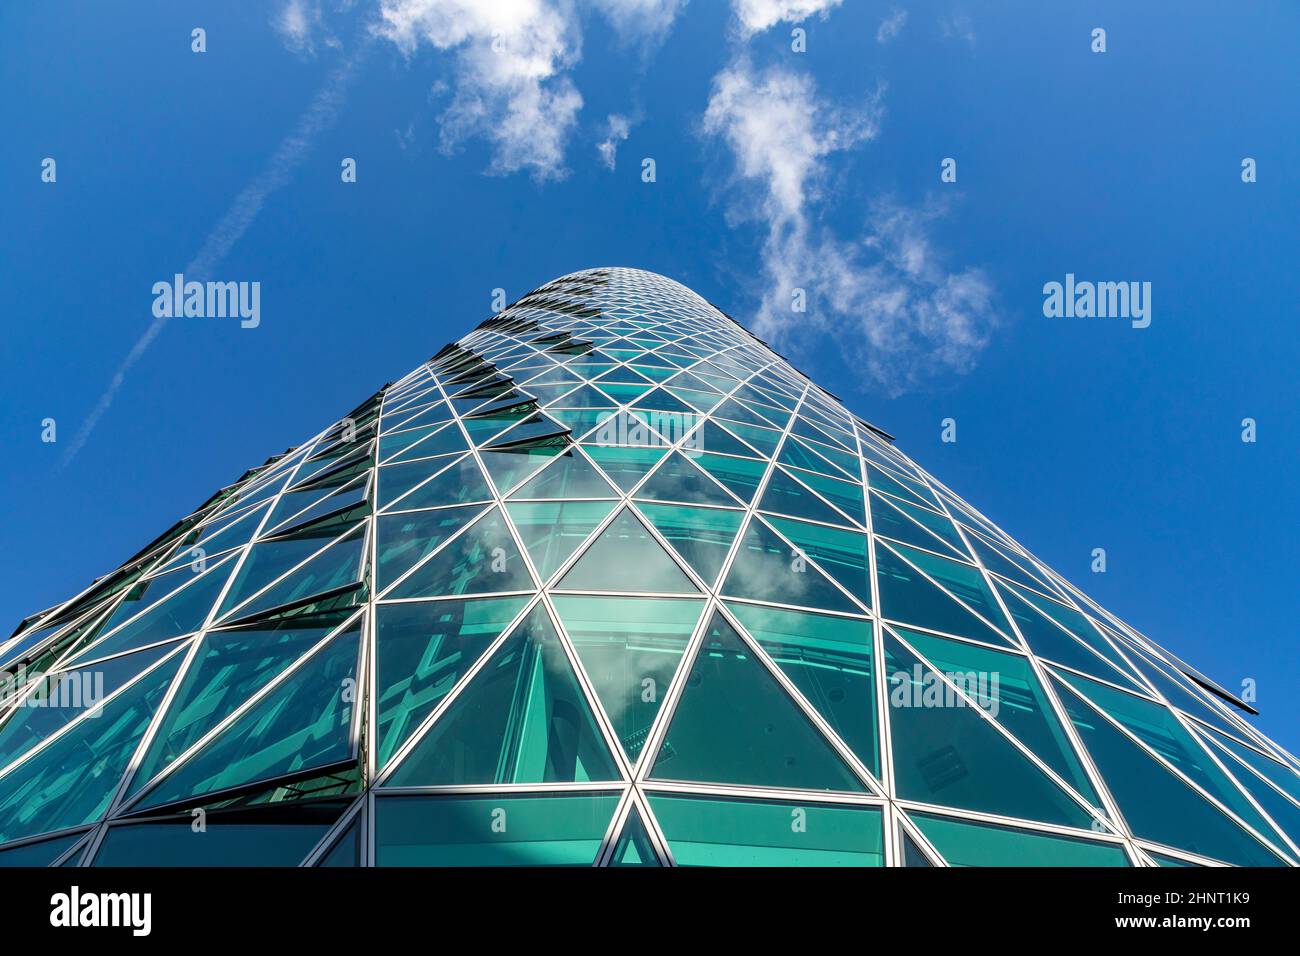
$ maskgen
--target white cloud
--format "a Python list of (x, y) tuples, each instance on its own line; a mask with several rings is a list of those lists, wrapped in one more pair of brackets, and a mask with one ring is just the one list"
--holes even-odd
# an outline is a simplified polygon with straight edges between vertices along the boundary
[(301, 53), (313, 53), (315, 48), (314, 35), (321, 25), (321, 12), (318, 0), (286, 0), (272, 19), (272, 25), (290, 51)]
[(685, 7), (687, 0), (591, 0), (593, 6), (597, 8), (611, 24), (622, 41), (656, 43), (665, 37), (679, 12)]
[(563, 152), (583, 99), (566, 73), (581, 56), (581, 31), (571, 3), (540, 0), (382, 0), (378, 32), (409, 54), (425, 42), (442, 51), (456, 51), (456, 72), (453, 99), (442, 115), (442, 147), (449, 151), (471, 136), (484, 136), (493, 146), (490, 172), (504, 174), (528, 169), (538, 180), (562, 178), (566, 173)]
[(840, 5), (843, 0), (733, 0), (733, 8), (740, 25), (742, 33), (747, 36), (762, 32), (781, 22), (801, 22), (814, 15), (826, 17), (831, 9)]
[[(718, 74), (704, 118), (703, 131), (727, 141), (735, 161), (735, 175), (751, 201), (737, 206), (767, 227), (762, 251), (763, 291), (753, 330), (779, 348), (800, 345), (792, 333), (810, 324), (833, 337), (843, 358), (894, 395), (940, 371), (969, 371), (986, 342), (993, 319), (991, 285), (979, 271), (946, 272), (929, 236), (929, 224), (943, 213), (939, 207), (919, 211), (884, 204), (875, 207), (864, 239), (843, 242), (821, 219), (828, 157), (874, 138), (881, 113), (878, 95), (855, 110), (838, 110), (820, 99), (809, 76), (777, 68), (757, 74), (745, 60)], [(792, 297), (796, 288), (806, 290), (807, 312), (792, 311)]]
[(887, 44), (897, 37), (901, 32), (907, 20), (907, 11), (903, 9), (894, 9), (889, 16), (880, 23), (876, 37), (878, 44)]
[(607, 119), (605, 139), (597, 143), (597, 151), (603, 164), (612, 172), (616, 167), (616, 155), (618, 143), (626, 140), (630, 134), (631, 122), (628, 117), (620, 114), (610, 114)]
[(939, 23), (941, 35), (944, 39), (958, 39), (973, 47), (977, 40), (972, 19), (967, 13), (957, 12), (940, 18)]

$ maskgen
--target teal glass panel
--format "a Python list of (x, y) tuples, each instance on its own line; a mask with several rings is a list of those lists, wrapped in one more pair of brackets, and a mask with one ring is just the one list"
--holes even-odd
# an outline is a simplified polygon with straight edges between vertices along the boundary
[(507, 504), (507, 510), (538, 572), (544, 581), (549, 579), (571, 554), (581, 545), (612, 510), (615, 504), (611, 501), (580, 501), (548, 502), (511, 502)]
[(1074, 636), (1100, 655), (1130, 678), (1133, 672), (1119, 657), (1114, 650), (1080, 612), (1055, 601), (1049, 600), (1033, 592), (1010, 585), (1003, 585), (1003, 591), (1011, 591), (1069, 631)]
[(6, 766), (33, 747), (119, 689), (162, 657), (176, 649), (175, 645), (164, 645), (47, 676), (37, 681), (26, 693), (22, 705), (9, 712), (7, 721), (0, 731), (0, 767)]
[(678, 553), (710, 587), (714, 585), (744, 518), (744, 511), (674, 505), (666, 505), (641, 502), (638, 506), (642, 513)]
[(308, 659), (294, 673), (150, 790), (136, 807), (154, 807), (190, 799), (346, 761), (352, 753), (351, 732), (360, 626), (355, 623)]
[(929, 841), (951, 866), (1020, 867), (1038, 866), (1065, 867), (1123, 867), (1131, 865), (1126, 854), (1119, 845), (1036, 831), (1031, 831), (917, 813), (910, 815)]
[(315, 865), (319, 867), (333, 868), (338, 867), (356, 867), (361, 865), (360, 829), (358, 818), (354, 818), (353, 822), (349, 824), (344, 832)]
[(382, 591), (471, 520), (484, 513), (483, 506), (470, 505), (451, 508), (379, 516), (377, 520), (376, 571), (376, 587)]
[(904, 830), (901, 834), (901, 839), (903, 854), (903, 866), (908, 867), (932, 867), (933, 865), (929, 859), (912, 838)]
[(620, 779), (617, 766), (606, 745), (544, 606), (538, 605), (401, 761), (387, 782), (391, 786), (604, 781)]
[(962, 556), (962, 552), (953, 548), (945, 541), (928, 531), (923, 526), (912, 520), (893, 502), (878, 494), (873, 493), (871, 497), (872, 528), (875, 533), (909, 545), (939, 551), (956, 556)]
[(254, 627), (208, 632), (192, 662), (132, 780), (129, 793), (135, 793), (266, 684), (342, 624), (347, 612)]
[(625, 492), (630, 490), (638, 482), (662, 459), (668, 450), (662, 447), (583, 444), (583, 448), (607, 476)]
[(73, 834), (6, 849), (0, 849), (0, 868), (17, 867), (43, 867), (50, 866), (56, 861), (85, 835), (85, 831), (80, 831)]
[(566, 589), (601, 591), (635, 590), (645, 592), (678, 593), (696, 593), (696, 589), (687, 576), (630, 510), (624, 509), (587, 549), (561, 580), (559, 587)]
[[(1061, 789), (981, 715), (909, 651), (887, 633), (885, 643), (896, 791), (900, 798), (1087, 829), (1095, 818)], [(976, 675), (977, 679), (991, 680), (991, 675)]]
[(378, 605), (376, 622), (377, 765), (382, 768), (400, 746), (488, 649), (492, 642), (526, 604), (526, 597), (516, 597)]
[(860, 610), (849, 598), (831, 584), (829, 579), (794, 548), (782, 540), (755, 516), (750, 520), (722, 589), (723, 593), (729, 596), (777, 602), (819, 609), (856, 613)]
[(177, 654), (165, 661), (103, 706), (98, 716), (87, 716), (0, 779), (0, 842), (86, 824), (103, 817), (138, 744), (179, 667), (181, 655)]
[[(1249, 866), (1279, 866), (1282, 862), (1245, 831), (1171, 773), (1089, 707), (1072, 690), (1061, 689), (1060, 697), (1131, 830), (1140, 838), (1226, 862)], [(1063, 681), (1057, 688), (1068, 687)]]
[(734, 493), (746, 505), (752, 502), (758, 487), (768, 468), (768, 462), (753, 459), (732, 457), (716, 454), (710, 451), (696, 455), (692, 460)]
[(433, 596), (437, 597), (530, 590), (536, 585), (499, 509), (494, 507), (393, 588), (385, 597), (391, 599)]
[(1182, 868), (1195, 867), (1199, 865), (1188, 861), (1160, 854), (1150, 851), (1146, 851), (1148, 856), (1161, 867)]
[(684, 446), (689, 455), (693, 456), (705, 452), (724, 455), (736, 455), (750, 457), (757, 457), (757, 452), (739, 440), (724, 428), (707, 418), (690, 436)]
[(253, 866), (292, 867), (299, 865), (330, 828), (328, 822), (247, 824), (218, 824), (210, 822), (203, 832), (194, 832), (189, 821), (174, 823), (117, 825), (109, 828), (92, 864), (96, 867), (245, 867)]
[(849, 524), (845, 518), (782, 469), (778, 468), (773, 470), (759, 507), (764, 511), (799, 518), (841, 525)]
[(679, 452), (672, 452), (636, 492), (637, 499), (730, 507), (738, 506), (739, 502), (725, 491), (719, 484), (711, 479)]
[[(267, 610), (300, 601), (359, 581), (366, 539), (364, 526), (360, 526), (344, 540), (334, 543), (283, 579), (246, 603), (233, 609), (234, 617), (248, 618)], [(232, 615), (228, 600), (225, 615)]]
[(968, 637), (999, 645), (1012, 643), (971, 611), (939, 588), (889, 548), (878, 542), (876, 548), (877, 577), (881, 604), (880, 613), (888, 619), (956, 635)]
[(512, 499), (609, 498), (616, 497), (616, 491), (586, 458), (571, 449), (558, 456), (535, 476), (531, 478), (511, 494)]
[(379, 438), (378, 458), (380, 462), (402, 459), (408, 460), (438, 456), (467, 450), (467, 445), (460, 428), (453, 422), (391, 433)]
[[(386, 508), (405, 495), (418, 485), (455, 463), (468, 461), (472, 462), (471, 456), (449, 454), (437, 457), (406, 462), (386, 463), (377, 470), (377, 502), (379, 508)], [(406, 504), (400, 504), (397, 508), (405, 508)]]
[[(396, 503), (395, 509), (412, 510), (491, 500), (492, 494), (480, 469), (472, 456), (466, 456), (433, 477)], [(385, 494), (385, 484), (388, 472), (401, 466), (386, 466), (381, 468), (379, 482), (381, 507), (393, 501), (392, 497)]]
[(773, 517), (770, 523), (803, 553), (841, 584), (867, 608), (871, 608), (871, 586), (866, 534), (858, 531), (828, 527), (790, 519)]
[(836, 752), (725, 620), (716, 613), (693, 665), (653, 768), (653, 778), (698, 782), (860, 792), (865, 789)]
[[(899, 628), (901, 636), (938, 671), (961, 678), (964, 687), (994, 718), (1096, 807), (1102, 806), (1067, 735), (1056, 718), (1052, 706), (1026, 658), (983, 647)], [(980, 681), (980, 675), (988, 675), (988, 680)]]
[(1041, 589), (1047, 586), (1044, 581), (1030, 574), (1027, 568), (1033, 565), (1025, 560), (1023, 565), (1018, 561), (1014, 561), (1005, 553), (977, 534), (972, 532), (966, 535), (976, 555), (987, 569), (1009, 580), (1027, 587)]
[(631, 809), (616, 843), (608, 865), (615, 867), (659, 867), (660, 863), (635, 804)]
[(504, 495), (525, 479), (537, 472), (547, 461), (559, 455), (564, 449), (564, 439), (548, 439), (532, 445), (523, 445), (508, 449), (484, 449), (479, 452), (483, 463), (498, 491)]
[(881, 866), (885, 863), (881, 811), (874, 807), (710, 798), (649, 793), (650, 806), (678, 866), (813, 867), (852, 866)]
[(434, 797), (402, 796), (381, 797), (375, 802), (375, 859), (378, 866), (592, 866), (619, 801), (618, 793), (558, 794)]
[(658, 710), (704, 607), (702, 600), (583, 597), (555, 595), (554, 606), (605, 711), (630, 760), (637, 760)]
[(1204, 749), (1164, 706), (1078, 676), (1062, 673), (1062, 677), (1074, 688), (1115, 719), (1172, 765), (1262, 833), (1276, 839), (1269, 825), (1222, 770), (1211, 759)]
[[(796, 469), (787, 469), (789, 473), (801, 483), (811, 488), (859, 525), (865, 525), (864, 491), (862, 485)], [(836, 520), (841, 524), (845, 523), (842, 516)]]
[(864, 620), (730, 602), (726, 605), (745, 628), (866, 767), (878, 776), (879, 768), (875, 680), (872, 664), (874, 646), (871, 622)]
[(1226, 749), (1244, 763), (1296, 800), (1300, 800), (1300, 776), (1284, 765), (1234, 740), (1214, 735), (1206, 735)]

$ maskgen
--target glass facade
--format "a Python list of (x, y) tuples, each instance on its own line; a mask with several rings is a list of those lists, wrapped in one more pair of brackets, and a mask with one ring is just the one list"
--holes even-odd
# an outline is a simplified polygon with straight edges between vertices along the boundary
[(676, 282), (642, 271), (610, 268), (574, 273), (531, 292), (298, 447), (243, 475), (87, 591), (24, 622), (0, 648), (5, 680), (0, 728), (0, 865), (806, 865), (1296, 865), (1300, 860), (1300, 777), (1295, 759), (1253, 730), (1226, 692), (1087, 598), (729, 317)]

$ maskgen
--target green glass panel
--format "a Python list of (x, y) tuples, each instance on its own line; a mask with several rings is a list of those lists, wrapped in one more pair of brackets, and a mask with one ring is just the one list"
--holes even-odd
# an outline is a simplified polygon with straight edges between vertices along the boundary
[[(900, 798), (965, 809), (1089, 829), (1094, 817), (1060, 788), (919, 659), (887, 633), (885, 641), (896, 790)], [(992, 674), (975, 676), (990, 681)]]
[(763, 524), (758, 518), (754, 516), (746, 530), (722, 589), (723, 593), (733, 597), (755, 599), (820, 609), (855, 613), (859, 611), (849, 598), (832, 585), (828, 578)]
[(627, 404), (633, 402), (652, 387), (648, 384), (622, 384), (608, 383), (603, 381), (600, 383), (602, 391), (621, 404)]
[(872, 807), (679, 796), (653, 792), (648, 795), (651, 808), (678, 866), (790, 866), (794, 867), (881, 866), (885, 863), (881, 811)]
[(432, 596), (436, 597), (532, 590), (536, 585), (499, 509), (495, 507), (475, 522), (384, 596), (390, 599)]
[(312, 619), (288, 621), (274, 625), (208, 632), (190, 665), (130, 785), (129, 793), (135, 793), (261, 688), (341, 625), (346, 612)]
[(389, 797), (376, 800), (375, 823), (375, 859), (378, 866), (590, 866), (594, 862), (620, 797), (615, 793), (586, 793), (564, 795)]
[[(1282, 862), (1242, 829), (1087, 706), (1072, 690), (1062, 689), (1060, 698), (1132, 831), (1137, 837), (1222, 861), (1247, 866), (1276, 866)], [(1060, 681), (1058, 689), (1069, 686)]]
[(37, 681), (24, 695), (24, 702), (8, 714), (8, 720), (0, 731), (0, 767), (6, 766), (59, 729), (115, 692), (166, 654), (176, 650), (175, 645), (165, 645), (107, 660), (81, 668), (49, 675)]
[(732, 457), (707, 452), (699, 454), (692, 460), (728, 488), (746, 505), (752, 502), (758, 487), (768, 467), (767, 462), (753, 459)]
[(868, 483), (873, 490), (885, 492), (900, 499), (918, 503), (925, 503), (926, 499), (899, 479), (880, 469), (867, 464), (866, 469)]
[(1188, 861), (1160, 854), (1150, 851), (1145, 851), (1149, 857), (1161, 867), (1182, 868), (1195, 867), (1199, 865)]
[(512, 499), (611, 498), (616, 496), (615, 490), (586, 458), (571, 450), (558, 456), (535, 476), (527, 481), (511, 495)]
[[(994, 718), (1096, 807), (1101, 805), (1067, 735), (1056, 719), (1052, 706), (1026, 658), (983, 647), (899, 628), (899, 634), (935, 668), (944, 674), (965, 676), (963, 685)], [(990, 675), (989, 681), (980, 682), (978, 675)]]
[(934, 584), (887, 547), (877, 542), (876, 551), (877, 573), (882, 615), (889, 619), (997, 644), (1011, 644), (1008, 640)]
[(608, 750), (544, 606), (537, 606), (398, 765), (387, 783), (394, 786), (567, 782), (620, 779), (617, 767)]
[(902, 501), (888, 503), (889, 505), (929, 531), (954, 551), (964, 560), (970, 561), (971, 557), (956, 527), (950, 519), (943, 515), (925, 508), (918, 507)]
[[(789, 473), (801, 483), (813, 489), (859, 525), (865, 525), (864, 491), (861, 485), (805, 471), (790, 469)], [(843, 517), (839, 517), (839, 523), (845, 523)]]
[(85, 830), (73, 834), (28, 844), (10, 849), (0, 849), (0, 868), (17, 867), (49, 867), (74, 845), (85, 835)]
[(653, 777), (661, 779), (820, 790), (861, 791), (865, 789), (844, 762), (725, 620), (716, 613), (695, 660), (653, 768)]
[[(567, 408), (612, 408), (616, 403), (606, 395), (590, 385), (584, 385), (578, 388), (563, 394), (555, 401), (555, 405)], [(532, 391), (539, 391), (533, 387)]]
[(267, 521), (266, 531), (278, 535), (298, 532), (324, 517), (340, 512), (347, 512), (366, 501), (367, 483), (364, 478), (341, 490), (335, 489), (300, 493), (313, 496), (316, 500), (303, 510), (301, 501), (290, 503), (287, 496), (282, 498), (276, 507), (276, 513)]
[(866, 533), (811, 524), (801, 521), (774, 517), (770, 521), (775, 528), (849, 591), (867, 608), (871, 608), (871, 586)]
[(667, 448), (651, 446), (632, 446), (583, 444), (584, 449), (609, 478), (613, 480), (624, 492), (629, 491), (666, 454)]
[(911, 817), (931, 843), (951, 866), (981, 866), (1012, 867), (1040, 866), (1097, 867), (1123, 867), (1131, 865), (1121, 846), (1061, 835), (1010, 828), (912, 812)]
[(376, 571), (376, 587), (382, 591), (466, 524), (484, 512), (484, 507), (471, 505), (459, 507), (379, 516), (377, 520)]
[(582, 501), (548, 502), (512, 502), (507, 504), (507, 510), (534, 564), (543, 580), (548, 580), (573, 551), (587, 539), (595, 528), (613, 509), (615, 503), (608, 501)]
[(1294, 771), (1272, 759), (1231, 739), (1226, 739), (1216, 735), (1206, 735), (1225, 748), (1240, 760), (1293, 798), (1300, 800), (1300, 779)]
[(711, 420), (706, 420), (689, 437), (684, 446), (689, 456), (706, 452), (725, 455), (734, 455), (756, 457), (756, 451), (743, 443), (722, 427)]
[(201, 577), (96, 644), (91, 645), (77, 655), (77, 662), (106, 657), (193, 632), (202, 627), (233, 567), (233, 560), (228, 560), (223, 564), (211, 569)]
[(1275, 838), (1270, 826), (1166, 707), (1088, 679), (1062, 672), (1061, 676), (1077, 691), (1119, 722), (1176, 768), (1265, 835)]
[(714, 585), (744, 518), (744, 511), (643, 503), (638, 504), (639, 509), (676, 551), (710, 587)]
[(1128, 647), (1128, 656), (1135, 666), (1171, 704), (1183, 711), (1227, 734), (1241, 736), (1243, 732), (1227, 720), (1187, 686), (1184, 679), (1175, 679), (1170, 669)]
[(136, 807), (154, 807), (343, 762), (352, 754), (351, 730), (360, 626), (356, 623), (319, 650), (282, 683), (163, 779)]
[(630, 590), (667, 593), (695, 593), (697, 589), (630, 510), (624, 509), (605, 529), (561, 580), (559, 587), (566, 589), (604, 591)]
[(1042, 588), (1046, 585), (1040, 580), (1030, 575), (1020, 563), (1012, 560), (1001, 550), (992, 546), (987, 540), (971, 531), (967, 536), (975, 553), (983, 565), (989, 570), (1019, 584), (1033, 588)]
[(377, 469), (377, 499), (378, 507), (385, 508), (427, 479), (456, 462), (473, 461), (471, 456), (461, 456), (447, 455), (439, 457), (408, 462), (386, 463)]
[(719, 484), (708, 477), (679, 452), (672, 452), (637, 491), (636, 498), (641, 499), (734, 507), (740, 503), (725, 491)]
[(764, 427), (760, 427), (732, 422), (728, 422), (726, 427), (748, 444), (756, 449), (766, 458), (771, 458), (780, 442), (782, 432)]
[(863, 620), (730, 602), (726, 604), (748, 633), (756, 640), (836, 733), (874, 774), (879, 774), (875, 683), (872, 665), (873, 647), (872, 624)]
[[(1217, 755), (1275, 823), (1277, 827), (1269, 827), (1253, 813), (1241, 813), (1245, 818), (1272, 838), (1275, 830), (1286, 833), (1295, 841), (1300, 835), (1300, 808), (1262, 780), (1236, 763), (1224, 748)], [(1233, 809), (1241, 812), (1236, 804), (1229, 802)], [(1280, 846), (1284, 841), (1275, 840)]]
[[(398, 501), (395, 508), (402, 510), (412, 510), (491, 500), (492, 494), (480, 469), (472, 456), (465, 456)], [(389, 470), (401, 466), (387, 466), (380, 469), (381, 508), (394, 499), (384, 494), (386, 474)]]
[(296, 867), (328, 831), (330, 824), (323, 822), (293, 824), (289, 822), (229, 824), (209, 823), (203, 832), (194, 832), (189, 821), (174, 823), (117, 825), (109, 828), (92, 864), (96, 867), (244, 867), (255, 866)]
[[(366, 539), (363, 526), (358, 528), (345, 540), (335, 543), (249, 602), (233, 610), (238, 618), (247, 618), (266, 610), (299, 601), (358, 581)], [(230, 616), (230, 605), (228, 600), (225, 615)]]
[(903, 866), (908, 867), (932, 867), (933, 865), (929, 859), (912, 838), (904, 831), (901, 835), (903, 854)]
[(376, 608), (376, 686), (377, 704), (376, 761), (380, 769), (467, 672), (527, 602), (525, 597), (511, 597), (380, 605)]
[(343, 833), (315, 865), (319, 867), (331, 868), (336, 867), (356, 867), (361, 865), (360, 852), (360, 828), (358, 818), (354, 818)]
[(476, 446), (483, 445), (499, 434), (530, 417), (536, 410), (536, 405), (531, 400), (512, 407), (514, 411), (506, 411), (461, 420), (470, 441)]
[(98, 716), (88, 716), (18, 766), (0, 780), (0, 842), (81, 825), (98, 820), (105, 813), (136, 748), (177, 671), (182, 655), (174, 655), (104, 705)]
[(553, 603), (605, 711), (630, 760), (637, 760), (666, 692), (700, 616), (704, 603), (698, 600), (583, 597), (556, 595)]
[(567, 427), (570, 431), (575, 440), (583, 437), (606, 421), (613, 410), (607, 409), (548, 409), (548, 414)]
[(1115, 651), (1087, 621), (1080, 612), (1026, 590), (1010, 585), (1004, 585), (1002, 590), (1014, 592), (1021, 598), (1065, 628), (1074, 636), (1100, 655), (1126, 675), (1132, 677), (1134, 672), (1118, 657)]
[(759, 506), (761, 510), (799, 518), (842, 525), (847, 524), (846, 519), (779, 467), (773, 470)]
[(608, 865), (616, 867), (660, 867), (659, 860), (635, 804), (631, 809), (616, 843)]

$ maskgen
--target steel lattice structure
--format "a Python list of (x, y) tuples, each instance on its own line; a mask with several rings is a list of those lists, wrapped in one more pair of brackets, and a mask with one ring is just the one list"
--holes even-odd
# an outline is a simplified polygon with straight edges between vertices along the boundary
[(26, 620), (0, 650), (9, 677), (0, 732), (0, 864), (444, 865), (448, 864), (1295, 865), (1300, 858), (1300, 778), (1295, 760), (1245, 722), (1234, 697), (1089, 599), (725, 314), (671, 279), (609, 267), (570, 274), (533, 291), (300, 446), (247, 473), (78, 597)]

